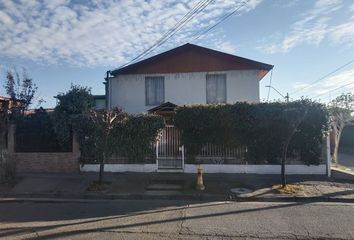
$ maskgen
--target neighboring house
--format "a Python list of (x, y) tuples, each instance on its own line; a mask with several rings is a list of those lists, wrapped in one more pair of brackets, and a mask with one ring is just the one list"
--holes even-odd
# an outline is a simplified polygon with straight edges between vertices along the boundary
[(106, 108), (106, 100), (105, 95), (93, 95), (93, 96), (95, 103), (95, 107), (97, 110), (101, 110)]
[(203, 104), (228, 103), (234, 103), (240, 101), (259, 102), (259, 82), (274, 66), (267, 64), (206, 48), (191, 44), (184, 45), (122, 68), (111, 71), (112, 77), (106, 79), (106, 91), (107, 107), (111, 109), (118, 106), (130, 113), (138, 113), (145, 112), (162, 104), (168, 102), (178, 105)]
[(0, 109), (1, 111), (8, 110), (13, 108), (20, 107), (24, 105), (24, 101), (22, 100), (12, 99), (12, 98), (0, 96)]

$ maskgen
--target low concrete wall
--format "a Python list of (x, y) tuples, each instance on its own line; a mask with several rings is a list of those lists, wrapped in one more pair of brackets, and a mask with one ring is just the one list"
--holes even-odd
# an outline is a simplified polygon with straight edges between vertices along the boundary
[[(281, 165), (224, 165), (206, 164), (202, 165), (205, 173), (242, 173), (263, 174), (280, 174), (281, 170)], [(286, 165), (286, 174), (321, 174), (326, 175), (326, 164), (322, 164), (317, 166), (313, 165), (308, 166), (306, 165)], [(190, 173), (196, 173), (198, 165), (190, 164), (186, 164), (183, 172)]]
[(15, 125), (11, 125), (8, 134), (8, 153), (12, 156), (12, 160), (16, 161), (16, 171), (19, 173), (66, 173), (79, 172), (79, 159), (80, 155), (79, 146), (75, 139), (75, 135), (73, 138), (73, 143), (72, 152), (29, 152), (23, 153), (15, 152)]
[[(156, 164), (105, 164), (104, 171), (107, 172), (156, 172)], [(84, 164), (86, 165), (80, 167), (80, 171), (85, 172), (98, 172), (99, 170), (99, 164)]]
[[(216, 164), (202, 164), (205, 173), (241, 173), (264, 174), (280, 174), (281, 169), (280, 165), (252, 165)], [(157, 172), (156, 164), (105, 164), (105, 172)], [(309, 166), (305, 165), (286, 165), (286, 173), (291, 175), (292, 174), (321, 174), (326, 175), (326, 164), (322, 164), (317, 166), (313, 165)], [(80, 168), (80, 171), (85, 172), (98, 172), (99, 168), (99, 164), (86, 164)], [(196, 173), (198, 165), (190, 164), (185, 164), (184, 169), (184, 173)]]

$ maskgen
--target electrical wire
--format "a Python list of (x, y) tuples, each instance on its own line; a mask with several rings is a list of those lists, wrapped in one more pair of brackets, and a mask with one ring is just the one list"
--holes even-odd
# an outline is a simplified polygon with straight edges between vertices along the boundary
[(138, 60), (150, 53), (155, 49), (160, 46), (173, 36), (175, 34), (184, 26), (189, 22), (202, 11), (210, 4), (215, 0), (202, 0), (196, 5), (187, 13), (168, 31), (164, 34), (153, 44), (148, 48), (128, 62), (118, 68), (121, 68)]
[(224, 21), (234, 14), (247, 4), (250, 0), (248, 0), (243, 2), (242, 3), (241, 5), (236, 7), (233, 11), (225, 15), (217, 22), (206, 29), (201, 31), (191, 37), (196, 36), (196, 37), (191, 40), (194, 41), (198, 39), (203, 35), (207, 33)]
[(348, 86), (352, 84), (354, 84), (354, 81), (348, 83), (344, 85), (343, 85), (331, 90), (325, 92), (317, 95), (313, 97), (315, 99), (319, 97), (327, 94), (342, 88)]
[(320, 78), (314, 81), (308, 85), (305, 86), (289, 94), (293, 95), (303, 90), (308, 88), (313, 85), (323, 80), (334, 73), (335, 73), (340, 70), (351, 64), (353, 61), (354, 63), (354, 59), (353, 59), (349, 61), (329, 73), (328, 73)]

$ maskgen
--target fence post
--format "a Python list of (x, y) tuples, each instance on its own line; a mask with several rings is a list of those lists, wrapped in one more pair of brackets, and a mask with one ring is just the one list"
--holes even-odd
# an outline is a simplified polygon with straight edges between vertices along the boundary
[(184, 150), (184, 146), (183, 144), (181, 148), (182, 152), (182, 168), (184, 173), (184, 168), (185, 168), (184, 164), (185, 160)]
[(75, 132), (73, 132), (72, 137), (72, 151), (73, 155), (80, 157), (81, 154), (78, 141), (77, 141)]
[(159, 140), (157, 140), (156, 143), (156, 172), (158, 169), (158, 163), (159, 149)]
[(15, 140), (16, 126), (15, 124), (11, 124), (9, 127), (8, 131), (7, 142), (8, 145), (7, 146), (8, 154), (14, 154), (15, 152)]
[(331, 160), (330, 145), (330, 136), (329, 134), (326, 138), (326, 148), (327, 162), (326, 166), (327, 176), (330, 177), (331, 177)]

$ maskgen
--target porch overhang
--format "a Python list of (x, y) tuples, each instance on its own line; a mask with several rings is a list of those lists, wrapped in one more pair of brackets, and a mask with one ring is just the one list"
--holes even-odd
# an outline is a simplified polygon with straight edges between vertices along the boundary
[(149, 113), (153, 113), (161, 115), (167, 115), (175, 112), (175, 110), (178, 106), (175, 104), (170, 102), (166, 102), (160, 105), (155, 107), (148, 110), (146, 111)]

